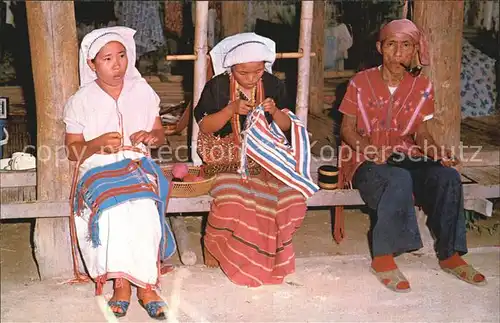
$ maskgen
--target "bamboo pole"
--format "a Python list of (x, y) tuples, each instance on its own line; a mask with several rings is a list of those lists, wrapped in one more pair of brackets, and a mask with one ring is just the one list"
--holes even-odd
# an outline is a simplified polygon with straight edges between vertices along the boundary
[[(182, 55), (168, 55), (164, 58), (168, 61), (193, 61), (197, 59), (197, 55), (193, 54), (186, 54)], [(301, 52), (284, 52), (282, 53), (276, 53), (276, 59), (294, 59), (301, 58), (305, 55)], [(309, 57), (315, 57), (317, 53), (311, 52)], [(209, 55), (207, 55), (208, 59)]]
[(182, 55), (168, 55), (164, 58), (168, 61), (193, 61), (197, 59), (197, 55), (193, 54), (186, 54)]
[[(285, 52), (283, 53), (277, 53), (276, 55), (276, 59), (296, 59), (305, 57), (303, 52)], [(309, 57), (315, 57), (316, 55), (316, 53), (312, 52), (310, 52)]]
[[(68, 200), (70, 187), (70, 164), (66, 157), (64, 149), (64, 133), (63, 112), (66, 101), (78, 88), (78, 48), (76, 27), (74, 11), (74, 5), (72, 1), (27, 1), (26, 6), (35, 93), (37, 118), (37, 184), (37, 200), (48, 201)], [(54, 218), (36, 219), (34, 235), (35, 253), (41, 279), (56, 277), (71, 276), (73, 267), (71, 256), (68, 218)]]
[(296, 108), (296, 114), (299, 119), (301, 119), (305, 126), (307, 126), (308, 108), (309, 87), (310, 67), (311, 37), (314, 2), (312, 1), (302, 1), (301, 8), (299, 50), (304, 54), (303, 57), (298, 59), (298, 74)]
[[(208, 49), (207, 47), (208, 25), (208, 9), (209, 1), (196, 1), (195, 30), (194, 57), (195, 55), (194, 70), (193, 103), (193, 112), (200, 98), (202, 92), (207, 80), (206, 78), (207, 68), (207, 60), (206, 58)], [(192, 119), (191, 156), (194, 165), (200, 165), (203, 163), (197, 153), (197, 141), (199, 130), (193, 114)]]

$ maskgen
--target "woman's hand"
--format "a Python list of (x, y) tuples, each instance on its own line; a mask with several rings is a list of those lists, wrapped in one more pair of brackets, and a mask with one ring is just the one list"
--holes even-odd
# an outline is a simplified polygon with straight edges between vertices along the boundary
[(133, 146), (138, 145), (136, 144), (142, 143), (148, 146), (156, 144), (158, 142), (158, 138), (151, 132), (147, 132), (147, 131), (142, 130), (137, 132), (136, 132), (130, 136), (130, 139)]
[(118, 151), (122, 145), (122, 137), (120, 133), (116, 132), (110, 132), (102, 135), (97, 138), (96, 139), (98, 147), (108, 153), (114, 153)]
[(264, 111), (267, 112), (273, 116), (278, 110), (278, 109), (273, 99), (271, 98), (267, 98), (260, 104), (264, 107)]
[(230, 103), (228, 106), (232, 114), (246, 115), (254, 108), (253, 106), (248, 103), (250, 102), (243, 100), (239, 99)]

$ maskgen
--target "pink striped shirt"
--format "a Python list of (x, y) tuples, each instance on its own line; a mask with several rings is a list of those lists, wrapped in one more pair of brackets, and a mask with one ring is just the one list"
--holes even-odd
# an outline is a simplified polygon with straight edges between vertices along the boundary
[[(434, 111), (434, 90), (431, 82), (425, 76), (412, 77), (408, 72), (392, 94), (382, 77), (379, 68), (376, 67), (357, 73), (351, 80), (339, 109), (342, 114), (357, 117), (357, 132), (364, 137), (368, 137), (371, 144), (375, 147), (380, 148), (384, 146), (400, 150), (409, 148), (415, 144), (414, 135), (419, 125), (424, 121), (432, 118)], [(356, 154), (348, 145), (343, 145), (340, 154), (341, 172), (344, 181), (350, 182), (355, 171), (360, 164), (366, 160), (364, 154)]]

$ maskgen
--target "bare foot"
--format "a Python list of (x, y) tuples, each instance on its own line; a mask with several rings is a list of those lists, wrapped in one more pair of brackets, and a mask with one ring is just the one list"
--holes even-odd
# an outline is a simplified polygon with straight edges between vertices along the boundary
[(219, 263), (212, 255), (207, 249), (208, 248), (204, 247), (204, 262), (207, 267), (211, 268), (215, 268), (219, 267)]
[[(147, 308), (149, 303), (154, 302), (164, 302), (162, 298), (154, 291), (152, 290), (148, 290), (143, 288), (137, 287), (137, 296), (142, 306)], [(156, 312), (157, 313), (149, 313), (148, 311), (148, 315), (152, 316), (156, 316), (159, 318), (164, 319), (165, 317), (164, 310), (160, 307), (159, 306)]]
[[(114, 279), (114, 292), (112, 298), (108, 301), (112, 302), (114, 301), (117, 302), (130, 302), (131, 292), (131, 286), (128, 280), (122, 278)], [(126, 310), (128, 306), (124, 309), (119, 306), (110, 306), (111, 310), (116, 314), (125, 314)]]

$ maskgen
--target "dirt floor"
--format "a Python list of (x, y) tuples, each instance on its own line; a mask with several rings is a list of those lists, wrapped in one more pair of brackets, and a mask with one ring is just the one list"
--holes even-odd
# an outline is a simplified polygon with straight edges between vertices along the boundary
[[(369, 255), (366, 234), (369, 227), (369, 217), (356, 208), (346, 211), (346, 238), (341, 244), (337, 244), (332, 240), (330, 213), (326, 210), (309, 211), (302, 226), (294, 237), (294, 244), (298, 258), (322, 256), (353, 255)], [(31, 246), (31, 237), (33, 221), (25, 220), (23, 221), (2, 221), (0, 228), (0, 251), (1, 259), (0, 263), (1, 283), (7, 282), (26, 283), (39, 280)], [(500, 228), (490, 234), (486, 228), (480, 233), (476, 231), (469, 231), (467, 236), (469, 248), (492, 246), (500, 246)], [(186, 216), (186, 222), (187, 228), (191, 235), (191, 245), (197, 256), (197, 263), (201, 265), (201, 247), (200, 243), (201, 233), (201, 216)], [(500, 224), (500, 204), (497, 201), (493, 217), (481, 221), (477, 224), (484, 228), (492, 227), (496, 224)], [(172, 259), (173, 264), (181, 264), (177, 253)]]
[[(348, 210), (346, 216), (346, 240), (339, 246), (332, 241), (330, 216), (327, 211), (309, 211), (302, 228), (297, 232), (294, 242), (298, 256), (296, 273), (286, 277), (285, 284), (255, 288), (246, 288), (232, 284), (219, 269), (207, 269), (201, 263), (199, 242), (201, 223), (201, 217), (187, 217), (186, 221), (199, 261), (195, 266), (179, 266), (172, 272), (161, 278), (162, 290), (160, 294), (169, 304), (168, 322), (362, 322), (498, 322), (500, 318), (499, 302), (500, 274), (500, 248), (490, 246), (500, 246), (500, 231), (496, 231), (491, 235), (485, 231), (468, 233), (468, 242), (471, 252), (465, 257), (489, 278), (488, 286), (478, 287), (461, 282), (440, 270), (433, 255), (408, 254), (398, 257), (397, 262), (412, 284), (412, 293), (402, 294), (390, 292), (381, 285), (368, 270), (370, 260), (365, 236), (369, 226), (368, 217), (358, 210)], [(2, 223), (0, 227), (1, 273), (1, 322), (117, 322), (105, 305), (105, 300), (112, 295), (111, 284), (106, 285), (103, 296), (94, 297), (94, 284), (73, 285), (61, 284), (61, 280), (39, 281), (30, 243), (31, 222)], [(152, 321), (138, 305), (134, 295), (129, 312), (122, 322), (141, 322)], [(493, 217), (477, 224), (486, 227), (490, 227), (500, 222), (500, 210), (497, 206)], [(179, 259), (175, 256), (173, 261), (179, 265)]]

